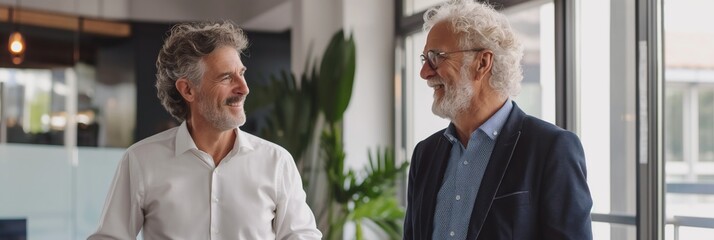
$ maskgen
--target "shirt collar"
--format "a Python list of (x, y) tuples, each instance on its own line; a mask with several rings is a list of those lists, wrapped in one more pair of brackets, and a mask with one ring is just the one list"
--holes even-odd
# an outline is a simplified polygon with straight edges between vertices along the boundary
[(483, 124), (479, 127), (494, 141), (500, 133), (502, 128), (511, 112), (513, 105), (510, 97), (501, 108)]
[[(184, 121), (178, 128), (175, 141), (175, 155), (177, 156), (183, 153), (192, 149), (198, 149), (188, 130), (186, 121)], [(245, 150), (253, 150), (254, 148), (250, 138), (249, 139), (248, 134), (242, 131), (237, 127), (233, 130), (237, 133), (237, 137), (234, 143), (233, 149), (238, 149), (238, 151)]]
[[(491, 140), (495, 140), (500, 133), (501, 129), (505, 123), (513, 107), (512, 99), (508, 98), (502, 107), (485, 122), (477, 129), (471, 134), (471, 139), (475, 139), (476, 135), (475, 133), (479, 130), (483, 131)], [(455, 126), (452, 121), (449, 125), (443, 135), (452, 143), (458, 142), (458, 138), (456, 137), (456, 133)]]

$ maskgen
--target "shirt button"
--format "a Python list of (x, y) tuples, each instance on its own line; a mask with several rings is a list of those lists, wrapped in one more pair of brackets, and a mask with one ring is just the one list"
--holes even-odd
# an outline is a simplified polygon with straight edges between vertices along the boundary
[(495, 131), (493, 133), (494, 136), (498, 135), (498, 133), (499, 132)]
[(464, 165), (468, 165), (468, 161), (464, 161), (463, 163)]
[(455, 234), (452, 230), (449, 234), (449, 235), (453, 237)]
[(219, 199), (216, 197), (214, 197), (213, 200), (213, 202), (219, 202)]
[(457, 201), (461, 199), (460, 195), (456, 195), (455, 199), (457, 200)]
[(218, 229), (214, 227), (212, 227), (211, 230), (214, 234), (217, 233), (218, 233)]

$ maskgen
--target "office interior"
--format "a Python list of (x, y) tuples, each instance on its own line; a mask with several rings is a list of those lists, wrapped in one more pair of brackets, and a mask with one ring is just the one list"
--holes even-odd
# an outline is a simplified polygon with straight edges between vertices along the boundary
[[(422, 29), (424, 11), (444, 0), (210, 0), (206, 1), (138, 0), (0, 0), (0, 239), (84, 239), (96, 229), (107, 192), (124, 150), (135, 142), (179, 124), (160, 106), (154, 85), (156, 56), (170, 27), (177, 22), (230, 19), (244, 29), (251, 44), (242, 56), (249, 86), (259, 88), (289, 72), (298, 77), (319, 61), (334, 33), (342, 30), (354, 39), (356, 50), (355, 73), (350, 102), (339, 125), (342, 129), (346, 168), (362, 175), (377, 149), (388, 149), (397, 166), (407, 162), (416, 143), (448, 125), (448, 121), (431, 114), (432, 91), (418, 75), (426, 34)], [(594, 240), (710, 239), (714, 232), (714, 50), (713, 1), (702, 0), (490, 0), (491, 4), (506, 15), (524, 44), (522, 91), (513, 100), (528, 113), (576, 133), (582, 141), (586, 156), (589, 185), (593, 199), (592, 220)], [(340, 239), (354, 239), (358, 231), (366, 239), (400, 239), (367, 219), (346, 220)], [(271, 125), (265, 121), (275, 107), (248, 112), (248, 122), (240, 129), (258, 135)], [(327, 193), (312, 189), (322, 181), (306, 181), (307, 198), (320, 223), (325, 201), (314, 200)], [(402, 172), (386, 195), (397, 202), (391, 210), (399, 210), (405, 203), (406, 177)], [(308, 146), (304, 154), (295, 157), (309, 166), (322, 166), (319, 146)], [(15, 56), (6, 49), (15, 30), (24, 35), (24, 56)], [(300, 164), (303, 179), (319, 176), (320, 167), (307, 168)]]

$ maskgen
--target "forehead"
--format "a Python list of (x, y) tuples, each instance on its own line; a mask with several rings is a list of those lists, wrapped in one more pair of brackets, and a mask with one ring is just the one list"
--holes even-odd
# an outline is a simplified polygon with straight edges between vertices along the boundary
[(450, 21), (442, 20), (433, 26), (428, 33), (426, 43), (424, 47), (424, 51), (433, 50), (452, 50), (456, 49), (458, 42), (458, 34), (454, 33), (451, 26)]
[(223, 71), (240, 68), (244, 67), (239, 55), (236, 49), (231, 47), (226, 46), (222, 46), (217, 48), (212, 52), (204, 57), (203, 60), (207, 71)]

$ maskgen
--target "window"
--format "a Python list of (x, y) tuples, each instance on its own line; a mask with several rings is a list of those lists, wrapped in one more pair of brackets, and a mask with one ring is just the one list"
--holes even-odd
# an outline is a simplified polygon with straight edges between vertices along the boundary
[(406, 16), (407, 16), (419, 13), (419, 12), (424, 11), (431, 7), (440, 4), (438, 3), (446, 2), (446, 0), (403, 0), (403, 7), (402, 11), (405, 17)]
[[(577, 55), (575, 68), (580, 70), (576, 77), (576, 122), (574, 127), (581, 138), (585, 152), (588, 172), (588, 182), (593, 200), (593, 220), (597, 222), (603, 221), (608, 223), (593, 223), (594, 240), (612, 239), (617, 240), (636, 239), (636, 227), (634, 221), (636, 214), (636, 162), (636, 143), (635, 108), (636, 94), (635, 83), (634, 14), (633, 1), (616, 1), (582, 0), (576, 7), (576, 43)], [(632, 226), (617, 224), (611, 220), (616, 217), (631, 219)], [(619, 9), (623, 11), (615, 12), (611, 9)]]
[(714, 162), (714, 84), (701, 84), (699, 88), (698, 101), (699, 105), (697, 107), (699, 112), (698, 117), (698, 125), (699, 131), (698, 131), (699, 144), (698, 148), (699, 154), (699, 161), (706, 162)]
[[(712, 176), (714, 176), (714, 58), (714, 48), (711, 44), (714, 40), (714, 30), (710, 25), (714, 18), (709, 10), (714, 9), (714, 2), (703, 0), (663, 0), (664, 9), (665, 102), (665, 168), (667, 189), (665, 211), (668, 225), (665, 236), (669, 239), (711, 239), (714, 228), (702, 228), (700, 224), (714, 226), (714, 198)], [(697, 224), (692, 223), (694, 218)]]
[(67, 93), (66, 78), (75, 76), (70, 69), (0, 69), (0, 76), (5, 88), (3, 105), (5, 109), (4, 116), (7, 143), (28, 143), (62, 145), (64, 141), (63, 130), (66, 123), (63, 113), (65, 109), (65, 98)]
[(554, 6), (552, 1), (538, 1), (533, 3), (526, 3), (508, 8), (503, 11), (509, 20), (512, 27), (519, 36), (524, 46), (524, 55), (522, 61), (523, 73), (522, 88), (520, 94), (514, 100), (527, 114), (538, 117), (555, 125), (555, 79)]
[(684, 111), (685, 107), (684, 103), (684, 99), (686, 87), (679, 84), (668, 84), (666, 89), (665, 108), (667, 112), (665, 116), (665, 132), (666, 136), (665, 151), (665, 159), (670, 162), (684, 162), (684, 135), (683, 137), (684, 129)]
[[(5, 124), (4, 135), (6, 143), (64, 145), (67, 124), (68, 100), (68, 94), (76, 94), (77, 146), (127, 147), (134, 142), (133, 135), (135, 114), (136, 88), (133, 81), (116, 82), (108, 83), (97, 80), (95, 67), (84, 64), (79, 64), (74, 68), (27, 69), (0, 68), (0, 80), (3, 84), (4, 92), (0, 95), (5, 100), (0, 102), (4, 108), (2, 117)], [(77, 82), (76, 89), (67, 84), (69, 80)], [(110, 78), (120, 78), (114, 75)]]

